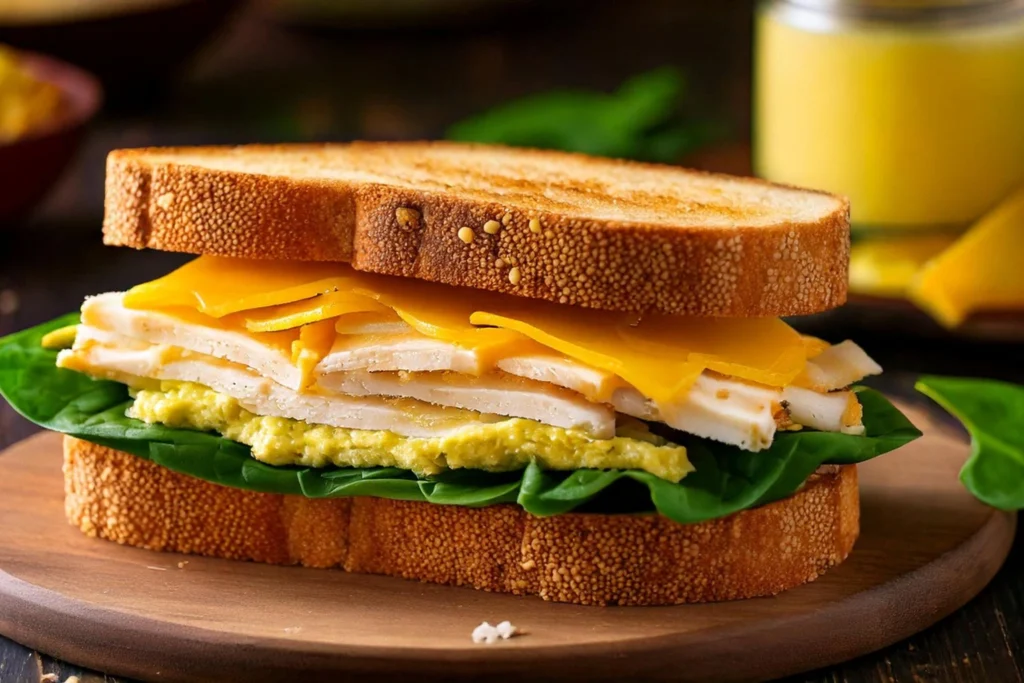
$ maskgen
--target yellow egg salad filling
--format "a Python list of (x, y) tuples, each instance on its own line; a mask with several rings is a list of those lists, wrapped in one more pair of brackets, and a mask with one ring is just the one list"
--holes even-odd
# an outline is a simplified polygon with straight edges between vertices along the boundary
[(641, 421), (629, 420), (619, 427), (617, 436), (610, 439), (594, 439), (580, 431), (549, 426), (530, 420), (515, 418), (463, 427), (439, 437), (404, 437), (388, 431), (371, 431), (331, 427), (287, 418), (258, 416), (246, 410), (237, 400), (198, 384), (166, 381), (154, 387), (137, 390), (128, 417), (172, 427), (216, 432), (227, 438), (251, 446), (253, 457), (270, 465), (369, 467), (394, 467), (410, 470), (420, 476), (435, 475), (451, 469), (475, 469), (495, 472), (518, 470), (535, 460), (544, 469), (561, 470), (590, 469), (639, 469), (675, 483), (694, 469), (687, 459), (685, 449), (651, 433)]

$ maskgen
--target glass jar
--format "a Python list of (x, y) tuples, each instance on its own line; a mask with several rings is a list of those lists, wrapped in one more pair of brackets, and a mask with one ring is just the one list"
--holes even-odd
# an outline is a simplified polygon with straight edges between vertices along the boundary
[(860, 229), (961, 228), (979, 217), (1024, 182), (1024, 0), (770, 0), (759, 5), (756, 21), (754, 164), (758, 174), (774, 181), (828, 190), (850, 197), (853, 226)]

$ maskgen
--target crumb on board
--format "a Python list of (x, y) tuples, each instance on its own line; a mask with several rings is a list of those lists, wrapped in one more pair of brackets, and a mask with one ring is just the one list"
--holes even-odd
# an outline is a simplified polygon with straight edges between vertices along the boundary
[(471, 636), (474, 643), (483, 643), (492, 644), (498, 641), (499, 639), (506, 640), (519, 633), (518, 629), (508, 621), (503, 621), (494, 626), (490, 625), (488, 622), (484, 622), (474, 629)]
[(179, 561), (176, 566), (180, 569), (184, 569), (187, 564), (190, 563), (186, 560), (182, 561)]

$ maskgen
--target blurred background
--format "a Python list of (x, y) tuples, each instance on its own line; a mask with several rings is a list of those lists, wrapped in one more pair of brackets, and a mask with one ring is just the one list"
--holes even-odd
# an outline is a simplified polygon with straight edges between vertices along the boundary
[(804, 329), (833, 339), (856, 335), (873, 354), (909, 370), (933, 370), (935, 358), (958, 357), (960, 374), (1023, 376), (992, 359), (1013, 359), (1013, 346), (1024, 339), (1024, 193), (1024, 10), (1021, 0), (724, 0), (713, 3), (669, 0), (35, 0), (0, 0), (0, 79), (0, 331), (17, 329), (76, 306), (81, 294), (144, 280), (182, 262), (178, 255), (129, 253), (100, 246), (105, 154), (117, 147), (268, 142), (450, 138), (558, 148), (746, 174), (846, 194), (852, 201), (855, 233), (850, 304), (838, 311), (797, 322)]

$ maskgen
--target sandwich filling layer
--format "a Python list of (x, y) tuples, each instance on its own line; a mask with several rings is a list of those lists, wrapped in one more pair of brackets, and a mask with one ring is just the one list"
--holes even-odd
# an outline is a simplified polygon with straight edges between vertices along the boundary
[(518, 470), (535, 461), (544, 469), (565, 470), (584, 468), (644, 470), (669, 481), (678, 481), (692, 470), (684, 449), (650, 433), (645, 424), (637, 420), (624, 421), (613, 438), (596, 440), (579, 431), (557, 428), (521, 418), (482, 420), (433, 437), (405, 437), (388, 430), (359, 430), (340, 428), (288, 418), (261, 416), (250, 412), (237, 400), (197, 384), (164, 381), (154, 388), (138, 390), (128, 416), (177, 428), (212, 431), (251, 447), (255, 458), (272, 465), (371, 467), (398, 467), (423, 476), (436, 475), (450, 469), (476, 469), (494, 472)]
[(509, 296), (360, 273), (342, 264), (298, 264), (201, 257), (172, 274), (129, 291), (96, 296), (86, 301), (73, 347), (59, 354), (59, 366), (130, 385), (137, 393), (132, 415), (145, 421), (217, 432), (251, 446), (255, 456), (273, 464), (392, 466), (427, 474), (458, 468), (508, 470), (536, 462), (549, 469), (641, 469), (675, 482), (690, 470), (683, 448), (651, 434), (644, 421), (755, 452), (770, 447), (778, 430), (812, 430), (862, 434), (861, 406), (848, 386), (881, 369), (851, 341), (833, 345), (800, 335), (778, 319), (689, 319), (630, 316), (515, 299)]

